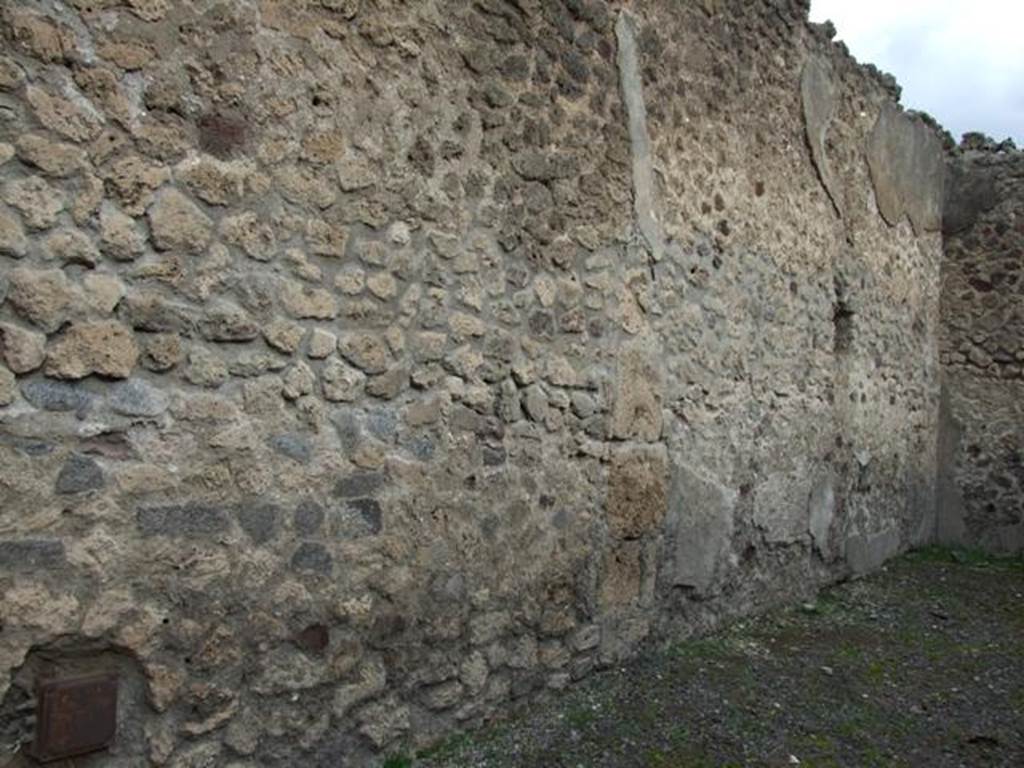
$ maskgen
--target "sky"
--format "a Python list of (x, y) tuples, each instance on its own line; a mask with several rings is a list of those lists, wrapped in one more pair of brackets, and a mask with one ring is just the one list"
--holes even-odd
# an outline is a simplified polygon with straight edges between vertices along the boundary
[(979, 130), (998, 140), (1012, 137), (1019, 148), (1024, 146), (1024, 0), (811, 0), (811, 19), (817, 23), (831, 18), (837, 29), (836, 39), (843, 40), (860, 63), (871, 63), (895, 76), (903, 89), (902, 106), (931, 113), (958, 140), (966, 131)]

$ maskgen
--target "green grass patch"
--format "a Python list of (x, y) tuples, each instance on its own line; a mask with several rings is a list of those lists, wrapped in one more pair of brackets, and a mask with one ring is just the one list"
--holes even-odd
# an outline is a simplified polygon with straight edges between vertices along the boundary
[(654, 749), (647, 752), (644, 763), (646, 768), (729, 768), (739, 764), (725, 764), (721, 766), (698, 751), (687, 748), (665, 750)]
[[(430, 759), (445, 760), (453, 758), (472, 743), (473, 737), (467, 733), (453, 735), (432, 746), (417, 752), (416, 756), (420, 759)], [(391, 768), (403, 768), (403, 766), (394, 766)]]
[(565, 718), (566, 722), (575, 730), (585, 730), (597, 720), (598, 714), (591, 706), (585, 705), (581, 705), (570, 708), (566, 713)]
[(913, 563), (930, 563), (957, 564), (980, 568), (990, 568), (1014, 571), (1024, 573), (1024, 555), (1002, 556), (971, 548), (949, 547), (933, 545), (912, 551), (905, 555), (905, 559)]
[(668, 652), (671, 657), (682, 661), (703, 660), (719, 660), (734, 655), (727, 642), (722, 638), (711, 637), (687, 640), (674, 644)]

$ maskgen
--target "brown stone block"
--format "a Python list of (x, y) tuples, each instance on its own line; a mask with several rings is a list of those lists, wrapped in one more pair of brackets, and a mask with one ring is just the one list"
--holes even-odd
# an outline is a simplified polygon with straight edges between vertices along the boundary
[(613, 454), (608, 483), (607, 518), (611, 535), (620, 539), (637, 539), (657, 529), (661, 525), (667, 509), (668, 489), (667, 455), (663, 446), (624, 448)]
[(614, 390), (614, 402), (611, 416), (610, 433), (612, 438), (625, 440), (633, 439), (651, 442), (658, 440), (662, 430), (661, 395), (661, 374), (652, 357), (637, 349), (627, 349), (620, 354)]
[(600, 609), (604, 611), (613, 610), (636, 604), (640, 598), (643, 581), (643, 571), (642, 562), (643, 546), (641, 541), (621, 541), (614, 543), (605, 555), (598, 597)]

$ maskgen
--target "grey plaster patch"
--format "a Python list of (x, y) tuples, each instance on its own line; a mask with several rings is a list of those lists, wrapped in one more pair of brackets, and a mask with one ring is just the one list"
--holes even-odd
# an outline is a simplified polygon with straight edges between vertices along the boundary
[(694, 588), (700, 594), (707, 593), (713, 585), (717, 569), (726, 559), (734, 528), (734, 515), (738, 494), (689, 467), (677, 465), (674, 469), (673, 486), (665, 525), (671, 550), (666, 563), (666, 575), (672, 585)]
[(888, 100), (882, 106), (867, 146), (867, 157), (879, 211), (888, 224), (895, 227), (907, 214), (916, 233), (939, 230), (942, 222), (942, 206), (944, 194), (945, 164), (941, 142), (933, 130), (922, 119), (906, 114)]
[(658, 206), (643, 90), (643, 83), (640, 71), (636, 20), (624, 9), (620, 14), (616, 26), (616, 33), (618, 44), (618, 64), (622, 99), (626, 110), (631, 148), (634, 213), (637, 227), (655, 262), (661, 261), (665, 252), (665, 238), (658, 217)]
[(889, 559), (898, 553), (900, 548), (900, 535), (897, 529), (889, 529), (875, 534), (860, 534), (849, 537), (845, 544), (845, 556), (850, 567), (855, 574), (865, 574), (877, 569)]
[(843, 218), (843, 211), (839, 191), (826, 150), (826, 138), (837, 106), (836, 91), (830, 63), (820, 56), (811, 56), (805, 65), (801, 80), (801, 93), (806, 131), (813, 161), (821, 181), (838, 215)]
[(834, 553), (830, 532), (836, 509), (835, 477), (830, 470), (820, 472), (812, 487), (808, 501), (808, 527), (815, 548), (825, 560), (830, 560)]
[(790, 472), (780, 472), (769, 475), (754, 490), (754, 521), (762, 529), (766, 541), (774, 544), (795, 542), (808, 532), (808, 509), (807, 500), (810, 494), (809, 479), (804, 467)]

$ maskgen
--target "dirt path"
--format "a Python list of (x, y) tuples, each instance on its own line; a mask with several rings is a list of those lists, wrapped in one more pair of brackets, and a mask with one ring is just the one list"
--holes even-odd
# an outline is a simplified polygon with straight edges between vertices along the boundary
[(822, 594), (817, 602), (742, 623), (706, 639), (680, 643), (660, 654), (602, 673), (515, 720), (454, 739), (417, 758), (397, 757), (387, 761), (388, 768), (490, 767), (569, 768), (600, 766), (658, 768), (700, 766), (899, 766), (1024, 766), (1024, 560), (995, 561), (932, 550), (908, 555), (870, 579), (847, 583)]

